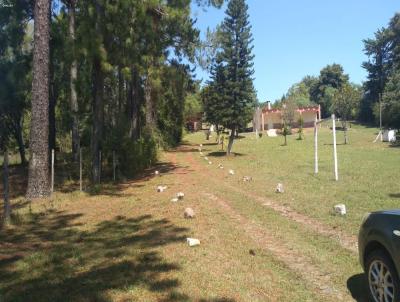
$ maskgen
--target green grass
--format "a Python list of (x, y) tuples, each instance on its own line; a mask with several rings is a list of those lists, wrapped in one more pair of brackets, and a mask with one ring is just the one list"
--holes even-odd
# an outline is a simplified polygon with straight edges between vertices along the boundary
[[(236, 140), (232, 150), (242, 155), (233, 158), (213, 157), (220, 148), (213, 145), (206, 145), (207, 152), (212, 160), (222, 162), (226, 166), (235, 170), (242, 175), (251, 175), (254, 180), (248, 187), (258, 194), (288, 205), (297, 211), (317, 219), (331, 226), (336, 227), (351, 234), (356, 235), (362, 218), (366, 212), (384, 209), (398, 208), (400, 203), (400, 188), (398, 182), (400, 174), (400, 148), (390, 146), (386, 143), (372, 143), (377, 133), (377, 129), (354, 125), (349, 131), (349, 145), (343, 145), (343, 132), (337, 131), (338, 150), (339, 182), (334, 181), (333, 162), (332, 133), (325, 123), (319, 130), (319, 174), (314, 176), (314, 143), (312, 131), (305, 131), (305, 140), (297, 140), (297, 135), (288, 136), (288, 146), (282, 146), (284, 137), (277, 137), (273, 138), (264, 136), (260, 139), (256, 139), (253, 133), (245, 134), (245, 138)], [(333, 206), (339, 203), (345, 203), (349, 213), (344, 217), (339, 217), (331, 214)], [(187, 138), (192, 143), (205, 143), (204, 136), (199, 133)], [(285, 193), (280, 195), (273, 192), (278, 182), (284, 183)]]
[[(302, 224), (285, 217), (251, 197), (249, 193), (274, 200), (278, 204), (287, 205), (306, 216), (310, 216), (330, 228), (356, 235), (364, 212), (385, 208), (398, 208), (400, 190), (398, 186), (400, 149), (380, 143), (372, 144), (378, 130), (354, 125), (349, 132), (350, 145), (338, 145), (339, 167), (339, 182), (333, 180), (331, 131), (325, 126), (320, 129), (320, 172), (316, 177), (313, 173), (313, 132), (306, 131), (305, 140), (297, 141), (297, 134), (289, 137), (288, 146), (282, 146), (283, 137), (255, 139), (254, 134), (246, 134), (234, 143), (234, 151), (241, 155), (229, 157), (220, 156), (219, 147), (205, 141), (203, 134), (198, 133), (186, 136), (190, 148), (162, 154), (163, 163), (158, 166), (164, 176), (147, 178), (153, 171), (147, 171), (143, 177), (120, 184), (104, 184), (96, 191), (85, 193), (73, 191), (77, 185), (70, 180), (51, 199), (28, 204), (23, 198), (13, 199), (13, 226), (0, 230), (0, 301), (185, 301), (218, 302), (253, 301), (337, 301), (334, 296), (323, 296), (316, 285), (302, 278), (301, 272), (293, 268), (296, 259), (283, 258), (255, 240), (262, 232), (250, 235), (244, 226), (232, 217), (214, 200), (206, 198), (204, 193), (211, 193), (225, 200), (238, 215), (249, 225), (272, 234), (275, 239), (267, 244), (284, 246), (307, 261), (301, 264), (313, 266), (317, 276), (329, 276), (329, 287), (338, 290), (345, 300), (365, 301), (365, 278), (358, 263), (357, 254), (342, 247), (337, 240), (320, 234)], [(344, 217), (333, 215), (332, 206), (338, 203), (346, 203), (349, 213)], [(209, 166), (200, 156), (194, 144), (204, 143), (205, 152), (214, 164)], [(185, 220), (182, 215), (185, 207), (192, 207), (198, 216), (193, 220)], [(185, 242), (186, 237), (200, 238), (202, 245), (190, 249)], [(178, 191), (185, 191), (184, 202), (173, 204), (169, 199)], [(274, 190), (277, 182), (283, 182), (285, 194), (276, 194)], [(168, 185), (167, 193), (155, 193), (156, 185)], [(14, 179), (22, 180), (18, 173), (25, 173), (25, 169), (12, 169)], [(253, 176), (253, 182), (243, 183), (240, 179), (245, 175)], [(227, 169), (235, 169), (235, 176), (227, 176)], [(224, 171), (217, 168), (218, 162), (224, 163)], [(342, 142), (342, 133), (338, 131), (338, 143)], [(232, 190), (232, 184), (241, 190)], [(253, 249), (256, 255), (248, 254)]]

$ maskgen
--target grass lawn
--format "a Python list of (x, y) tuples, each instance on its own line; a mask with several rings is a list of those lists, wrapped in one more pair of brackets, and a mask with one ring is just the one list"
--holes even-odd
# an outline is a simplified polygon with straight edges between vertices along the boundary
[[(298, 142), (296, 134), (289, 137), (288, 146), (282, 146), (283, 137), (255, 139), (254, 134), (246, 134), (233, 145), (236, 156), (224, 157), (212, 140), (206, 142), (203, 133), (189, 134), (183, 147), (162, 154), (160, 163), (136, 179), (119, 184), (104, 184), (95, 192), (80, 193), (74, 190), (76, 184), (69, 182), (59, 187), (51, 199), (28, 203), (22, 198), (24, 169), (12, 169), (13, 223), (10, 227), (0, 229), (0, 301), (195, 301), (208, 302), (255, 301), (366, 301), (365, 278), (358, 263), (357, 253), (337, 238), (335, 234), (347, 234), (346, 240), (353, 247), (360, 222), (365, 212), (378, 209), (398, 207), (400, 189), (395, 179), (399, 177), (400, 149), (373, 142), (377, 129), (353, 126), (349, 133), (350, 145), (338, 145), (339, 167), (339, 182), (333, 180), (331, 132), (325, 125), (320, 130), (320, 172), (318, 176), (313, 175), (313, 132), (306, 131), (304, 140)], [(338, 203), (346, 203), (349, 213), (344, 217), (333, 215), (332, 206)], [(185, 207), (193, 207), (197, 217), (189, 221), (183, 218)], [(202, 245), (191, 248), (186, 245), (186, 237), (200, 238)], [(186, 194), (182, 202), (174, 203), (169, 200), (180, 190)], [(204, 155), (212, 161), (211, 165), (201, 157), (197, 149), (199, 142), (204, 145)], [(284, 183), (285, 193), (277, 195), (274, 191), (278, 182)], [(157, 185), (168, 185), (166, 192), (156, 193)], [(242, 182), (243, 175), (252, 176), (253, 182)], [(154, 177), (155, 168), (161, 171), (161, 177)], [(228, 175), (228, 169), (234, 169), (235, 175)], [(338, 132), (338, 142), (342, 142), (342, 133)], [(220, 162), (225, 169), (217, 168)]]
[[(338, 152), (339, 182), (334, 181), (332, 135), (332, 131), (328, 128), (328, 124), (323, 124), (319, 131), (319, 174), (314, 176), (314, 148), (313, 129), (305, 130), (305, 140), (297, 140), (298, 134), (288, 135), (288, 146), (282, 146), (284, 137), (263, 137), (257, 140), (253, 133), (244, 134), (241, 139), (236, 140), (232, 150), (240, 155), (230, 158), (220, 157), (220, 147), (213, 145), (206, 145), (208, 157), (238, 171), (242, 175), (251, 175), (254, 181), (247, 185), (248, 189), (258, 194), (288, 205), (297, 211), (319, 220), (331, 226), (356, 235), (361, 221), (366, 212), (375, 210), (399, 208), (400, 204), (400, 185), (398, 181), (400, 174), (400, 147), (392, 147), (386, 143), (372, 143), (376, 136), (378, 129), (354, 125), (349, 131), (349, 138), (350, 144), (344, 145), (343, 132), (337, 131)], [(343, 203), (347, 206), (348, 213), (344, 218), (332, 214), (333, 205)], [(188, 138), (191, 143), (204, 143), (204, 135), (199, 133)], [(278, 194), (274, 193), (277, 183), (283, 183), (285, 190), (285, 194)]]

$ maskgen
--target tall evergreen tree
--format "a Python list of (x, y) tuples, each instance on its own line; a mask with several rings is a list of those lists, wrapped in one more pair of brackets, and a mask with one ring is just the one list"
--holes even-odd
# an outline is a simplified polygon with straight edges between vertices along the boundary
[(30, 152), (29, 173), (28, 186), (26, 196), (29, 198), (38, 198), (50, 195), (49, 176), (49, 151), (48, 147), (49, 115), (49, 26), (50, 20), (49, 16), (50, 8), (50, 0), (35, 0), (34, 17), (34, 40), (33, 63), (32, 102), (30, 137)]
[(251, 120), (253, 111), (255, 106), (255, 93), (252, 77), (254, 73), (253, 64), (254, 55), (252, 53), (253, 46), (251, 45), (253, 41), (251, 30), (251, 26), (249, 22), (248, 6), (244, 0), (231, 0), (228, 5), (226, 12), (226, 16), (221, 27), (221, 46), (222, 50), (219, 55), (222, 63), (225, 75), (224, 88), (225, 93), (221, 101), (221, 108), (223, 108), (219, 114), (222, 125), (231, 130), (227, 152), (228, 156), (231, 152), (236, 132), (243, 127)]

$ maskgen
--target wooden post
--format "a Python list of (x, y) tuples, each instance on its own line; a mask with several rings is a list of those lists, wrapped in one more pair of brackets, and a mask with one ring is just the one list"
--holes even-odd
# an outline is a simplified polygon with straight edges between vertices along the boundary
[(115, 155), (115, 151), (113, 151), (113, 179), (115, 183), (116, 180), (116, 162)]
[(54, 154), (55, 156), (54, 152), (54, 149), (52, 149), (51, 154), (51, 193), (55, 192), (54, 191), (54, 159), (55, 161)]
[(315, 166), (314, 173), (317, 174), (318, 174), (319, 170), (318, 172), (318, 131), (317, 124), (318, 118), (316, 115), (314, 123), (314, 153), (315, 157), (314, 160)]
[(82, 149), (83, 148), (79, 147), (79, 169), (80, 185), (80, 190), (82, 193)]
[(4, 151), (3, 168), (3, 175), (4, 195), (4, 224), (8, 224), (9, 220), (10, 220), (11, 210), (9, 202), (9, 175), (8, 164), (9, 160), (8, 155), (8, 150), (6, 147)]
[(382, 121), (382, 105), (381, 92), (379, 95), (379, 106), (380, 122), (380, 134), (381, 142), (383, 142), (383, 136)]
[(102, 152), (103, 151), (99, 150), (99, 181), (98, 179), (99, 183), (101, 183), (101, 179), (102, 165)]
[(332, 122), (333, 138), (333, 142), (334, 160), (334, 168), (335, 180), (338, 181), (338, 167), (337, 156), (336, 139), (336, 131), (335, 116), (336, 115), (332, 114)]

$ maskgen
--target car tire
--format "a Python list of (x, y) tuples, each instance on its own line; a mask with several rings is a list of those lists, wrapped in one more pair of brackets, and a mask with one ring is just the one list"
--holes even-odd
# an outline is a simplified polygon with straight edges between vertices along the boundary
[[(379, 302), (383, 301), (392, 302), (400, 302), (400, 284), (399, 277), (394, 266), (393, 262), (390, 257), (385, 251), (381, 250), (376, 250), (367, 255), (365, 265), (370, 297), (372, 302)], [(383, 294), (383, 300), (381, 298)]]

